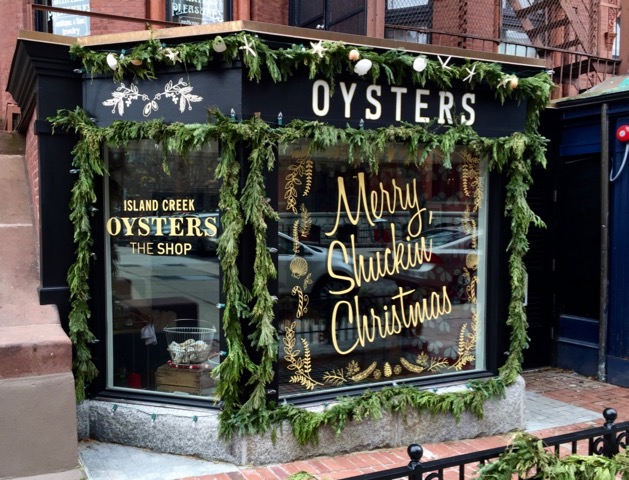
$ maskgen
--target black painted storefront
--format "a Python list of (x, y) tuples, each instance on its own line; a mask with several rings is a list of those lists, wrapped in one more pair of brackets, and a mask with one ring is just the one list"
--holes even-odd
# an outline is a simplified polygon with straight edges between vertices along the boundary
[[(484, 137), (505, 136), (524, 128), (526, 105), (508, 101), (502, 106), (491, 91), (478, 86), (472, 98), (466, 84), (456, 84), (450, 89), (444, 90), (435, 85), (415, 86), (410, 83), (391, 87), (384, 82), (375, 89), (370, 81), (348, 74), (337, 77), (333, 96), (327, 96), (331, 85), (322, 79), (309, 79), (305, 73), (291, 77), (288, 82), (274, 83), (267, 77), (260, 82), (250, 81), (240, 63), (229, 65), (217, 61), (201, 71), (179, 66), (159, 71), (156, 80), (125, 79), (118, 85), (110, 77), (91, 76), (75, 72), (79, 65), (68, 55), (68, 45), (25, 38), (18, 41), (9, 88), (23, 110), (21, 130), (25, 131), (32, 116), (36, 118), (34, 127), (39, 151), (41, 304), (56, 304), (67, 327), (69, 303), (66, 273), (75, 258), (68, 204), (74, 176), (71, 172), (74, 136), (62, 131), (53, 132), (47, 119), (59, 110), (81, 107), (103, 128), (117, 120), (142, 121), (154, 119), (191, 124), (208, 122), (208, 108), (216, 108), (236, 121), (257, 115), (270, 124), (277, 125), (280, 111), (283, 125), (294, 119), (317, 120), (341, 127), (348, 125), (367, 129), (416, 120), (417, 103), (423, 103), (420, 116), (433, 119), (446, 114), (440, 106), (453, 102), (452, 112), (458, 120), (470, 120), (473, 110), (475, 130)], [(406, 384), (438, 385), (456, 380), (494, 376), (501, 365), (509, 345), (509, 332), (504, 320), (508, 314), (509, 286), (507, 248), (510, 237), (508, 219), (504, 216), (505, 194), (505, 176), (496, 172), (487, 175), (485, 235), (485, 291), (483, 337), (480, 343), (482, 364), (466, 373), (452, 372), (434, 376), (405, 377)], [(89, 388), (90, 395), (212, 406), (204, 397), (174, 395), (153, 396), (150, 381), (139, 390), (127, 385), (120, 390), (111, 379), (118, 373), (112, 372), (111, 349), (107, 313), (111, 299), (106, 287), (109, 255), (107, 222), (113, 215), (104, 201), (109, 183), (98, 184), (99, 202), (92, 226), (96, 256), (91, 278), (92, 310), (91, 327), (99, 341), (92, 346), (93, 359), (101, 373)], [(242, 282), (247, 286), (253, 281), (254, 250), (242, 247), (238, 262)], [(199, 314), (196, 306), (184, 300), (174, 300), (163, 309), (174, 313), (177, 319), (190, 319)], [(278, 173), (268, 175), (266, 186), (274, 209), (280, 208), (283, 177)], [(335, 389), (315, 390), (290, 397), (295, 402), (336, 397), (340, 391)], [(269, 224), (269, 247), (276, 249), (277, 233), (290, 230), (280, 222)], [(318, 159), (336, 180), (349, 177), (351, 172), (339, 170), (326, 158)], [(241, 166), (241, 188), (246, 180), (248, 145), (240, 145), (238, 155)], [(97, 49), (117, 51), (132, 48), (132, 43), (98, 44)], [(281, 375), (276, 374), (269, 396), (282, 399)], [(190, 87), (186, 102), (180, 95), (175, 103), (165, 92)], [(216, 210), (216, 201), (202, 195), (196, 197), (198, 203), (204, 202), (204, 211)], [(305, 42), (297, 38), (280, 38), (269, 34), (264, 38), (270, 42)], [(168, 354), (162, 350), (157, 359), (146, 360), (153, 368), (166, 361)], [(217, 328), (217, 351), (227, 349), (222, 330)], [(252, 244), (253, 231), (244, 230), (242, 245)], [(384, 238), (373, 233), (368, 243), (371, 248)], [(282, 310), (279, 304), (276, 310), (276, 326), (280, 328)], [(129, 349), (142, 347), (137, 338), (124, 346)], [(342, 392), (358, 392), (371, 385), (367, 383)], [(388, 385), (396, 380), (387, 376), (375, 384)], [(273, 281), (268, 289), (276, 295), (281, 288)], [(324, 172), (318, 185), (325, 197)], [(250, 326), (243, 324), (245, 337), (253, 332)], [(171, 37), (168, 42), (182, 42), (190, 39)], [(204, 262), (216, 260), (211, 254), (203, 257)], [(156, 299), (150, 309), (161, 310)], [(280, 254), (273, 250), (273, 257), (278, 263)], [(214, 300), (219, 304), (224, 300), (219, 296)]]

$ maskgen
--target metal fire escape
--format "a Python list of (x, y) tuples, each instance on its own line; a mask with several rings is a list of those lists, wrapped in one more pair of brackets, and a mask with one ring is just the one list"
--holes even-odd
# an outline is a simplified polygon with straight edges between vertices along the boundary
[[(578, 92), (592, 87), (614, 72), (615, 64), (609, 61), (608, 53), (603, 51), (598, 38), (601, 0), (507, 0), (523, 30), (527, 34), (532, 46), (536, 48), (538, 56), (549, 59), (549, 67), (561, 71), (561, 83), (566, 86), (570, 83)], [(614, 0), (605, 3), (613, 13)]]

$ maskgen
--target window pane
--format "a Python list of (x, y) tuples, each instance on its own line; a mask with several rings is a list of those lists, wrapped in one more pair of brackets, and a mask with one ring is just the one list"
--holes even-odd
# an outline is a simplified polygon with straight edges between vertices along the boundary
[(218, 158), (216, 145), (212, 144), (202, 151), (192, 152), (186, 160), (172, 155), (168, 157), (169, 173), (163, 172), (161, 147), (150, 141), (133, 142), (127, 149), (108, 150), (109, 177), (107, 182), (108, 206), (106, 229), (109, 260), (109, 299), (108, 386), (116, 388), (138, 388), (171, 394), (212, 396), (215, 384), (209, 373), (218, 362), (219, 302), (219, 264), (216, 255), (216, 242), (220, 226), (218, 207), (219, 184), (213, 178)]
[(167, 15), (167, 20), (185, 25), (197, 25), (202, 24), (217, 23), (226, 21), (225, 16), (225, 0), (170, 0)]
[(365, 165), (349, 166), (347, 148), (335, 147), (310, 156), (307, 143), (297, 143), (281, 148), (278, 197), (280, 218), (278, 245), (278, 320), (282, 343), (280, 347), (280, 396), (296, 396), (319, 390), (358, 388), (367, 385), (484, 369), (483, 345), (486, 239), (485, 177), (482, 162), (462, 149), (451, 157), (452, 168), (445, 168), (441, 155), (432, 152), (421, 167), (405, 164), (405, 148), (391, 144), (376, 173)]

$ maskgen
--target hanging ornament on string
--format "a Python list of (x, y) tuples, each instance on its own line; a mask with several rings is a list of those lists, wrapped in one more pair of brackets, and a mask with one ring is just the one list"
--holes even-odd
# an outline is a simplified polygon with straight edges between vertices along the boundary
[(212, 43), (212, 47), (215, 52), (220, 53), (224, 52), (227, 48), (227, 46), (224, 40), (221, 36), (216, 36), (218, 37), (215, 37)]

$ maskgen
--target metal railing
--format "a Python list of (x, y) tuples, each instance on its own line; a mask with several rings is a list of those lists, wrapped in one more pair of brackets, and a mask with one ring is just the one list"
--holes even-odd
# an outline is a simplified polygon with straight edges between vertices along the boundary
[(43, 16), (47, 17), (54, 13), (64, 14), (101, 20), (112, 22), (117, 22), (156, 27), (181, 27), (179, 23), (161, 20), (125, 16), (103, 13), (70, 9), (37, 4), (28, 4), (31, 13), (27, 17), (27, 22), (31, 23), (26, 25), (26, 28), (32, 30), (45, 31), (41, 24), (47, 23), (47, 20), (43, 20), (37, 16)]
[[(422, 462), (423, 449), (420, 445), (412, 444), (406, 449), (410, 459), (408, 465), (373, 473), (345, 478), (344, 480), (391, 480), (405, 478), (412, 480), (442, 480), (471, 478), (478, 469), (489, 461), (497, 459), (509, 446), (498, 447), (450, 457)], [(549, 437), (541, 439), (547, 449), (559, 457), (571, 454), (613, 456), (626, 448), (629, 431), (629, 422), (614, 424), (618, 414), (613, 408), (607, 408), (602, 412), (606, 423), (602, 426), (566, 434)]]

